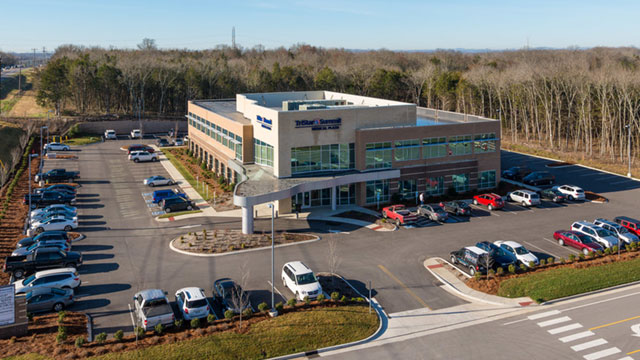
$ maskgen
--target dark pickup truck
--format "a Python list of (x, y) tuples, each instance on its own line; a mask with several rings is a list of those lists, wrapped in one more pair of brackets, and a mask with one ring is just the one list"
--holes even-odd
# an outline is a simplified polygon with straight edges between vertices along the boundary
[(79, 178), (79, 172), (75, 171), (66, 171), (66, 169), (54, 169), (44, 173), (39, 173), (35, 175), (35, 181), (56, 182), (71, 182), (78, 178)]
[(37, 194), (25, 194), (23, 200), (23, 204), (28, 205), (29, 203), (29, 198), (31, 198), (31, 204), (32, 208), (38, 208), (43, 207), (54, 204), (75, 204), (76, 200), (75, 196), (66, 193), (55, 191), (48, 191)]
[(32, 253), (22, 256), (12, 256), (6, 257), (3, 271), (10, 273), (17, 279), (21, 278), (26, 274), (48, 269), (70, 267), (76, 268), (82, 264), (82, 255), (78, 252), (66, 252), (56, 248), (39, 248)]

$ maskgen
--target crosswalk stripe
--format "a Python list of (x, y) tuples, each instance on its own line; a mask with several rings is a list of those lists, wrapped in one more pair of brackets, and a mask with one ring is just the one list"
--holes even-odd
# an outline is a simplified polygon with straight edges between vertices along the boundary
[(600, 339), (593, 340), (588, 342), (572, 346), (571, 347), (572, 350), (577, 351), (581, 351), (590, 348), (605, 344), (608, 342), (604, 339), (600, 338)]
[(554, 334), (556, 334), (572, 330), (577, 329), (582, 327), (582, 325), (578, 323), (573, 323), (575, 324), (572, 324), (548, 330), (549, 333), (553, 335)]
[(546, 312), (535, 314), (527, 317), (529, 318), (527, 319), (534, 320), (550, 316), (555, 315), (560, 313), (560, 311), (558, 310), (554, 310)]
[(583, 338), (595, 335), (593, 332), (589, 331), (585, 331), (560, 338), (559, 340), (564, 343), (569, 342)]
[(621, 350), (616, 347), (615, 347), (603, 350), (593, 353), (582, 356), (587, 360), (595, 360), (611, 355), (621, 352)]
[(543, 327), (544, 327), (560, 323), (570, 321), (571, 319), (570, 317), (566, 316), (562, 317), (549, 320), (537, 323), (538, 326)]
[(630, 356), (626, 356), (624, 357), (617, 360), (635, 360)]

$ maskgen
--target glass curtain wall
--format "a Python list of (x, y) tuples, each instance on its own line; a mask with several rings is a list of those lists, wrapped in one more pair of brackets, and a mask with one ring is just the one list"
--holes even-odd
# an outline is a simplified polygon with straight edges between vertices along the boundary
[(273, 168), (273, 146), (254, 138), (254, 162), (257, 164), (265, 165)]
[(291, 148), (291, 171), (292, 175), (311, 172), (326, 171), (339, 171), (353, 169), (355, 166), (355, 158), (354, 143), (346, 144), (333, 144)]
[(392, 166), (392, 154), (393, 150), (392, 147), (391, 142), (381, 142), (379, 143), (370, 143), (366, 144), (366, 169), (370, 169), (389, 168)]

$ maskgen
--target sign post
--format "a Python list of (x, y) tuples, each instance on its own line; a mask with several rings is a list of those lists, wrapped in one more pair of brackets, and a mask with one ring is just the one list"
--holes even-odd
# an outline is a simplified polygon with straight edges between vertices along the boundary
[(376, 193), (377, 209), (379, 209), (380, 205), (380, 191), (377, 191)]
[(0, 326), (15, 324), (15, 285), (11, 284), (12, 285), (2, 286), (0, 288)]

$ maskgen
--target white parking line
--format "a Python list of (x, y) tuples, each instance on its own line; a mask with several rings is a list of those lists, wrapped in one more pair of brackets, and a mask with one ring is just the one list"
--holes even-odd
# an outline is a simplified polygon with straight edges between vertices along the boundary
[(569, 342), (583, 338), (595, 335), (596, 334), (590, 331), (584, 331), (586, 332), (582, 332), (563, 337), (559, 339), (561, 342), (565, 343)]
[(571, 321), (571, 318), (567, 316), (565, 316), (563, 317), (557, 318), (550, 320), (545, 321), (537, 323), (538, 326), (543, 327), (544, 327), (561, 323), (569, 321)]
[[(280, 295), (283, 299), (288, 300), (287, 297), (284, 296), (277, 288), (278, 287), (273, 286), (275, 291)], [(267, 283), (268, 283), (270, 287), (271, 285), (271, 281), (267, 281)]]
[[(567, 250), (574, 253), (578, 255), (580, 254), (580, 252), (575, 250), (576, 249), (571, 248), (567, 246), (566, 249)], [(556, 241), (548, 239), (549, 238), (543, 238), (544, 240), (548, 241), (557, 245), (559, 245)]]
[(568, 331), (577, 329), (582, 327), (582, 325), (578, 323), (573, 323), (575, 324), (572, 324), (548, 330), (549, 333), (553, 335)]
[(558, 310), (551, 310), (553, 311), (549, 311), (532, 315), (528, 316), (529, 321), (530, 320), (534, 320), (542, 318), (559, 314), (561, 312)]
[(522, 241), (527, 244), (531, 247), (533, 247), (539, 250), (549, 254), (553, 256), (557, 259), (558, 259), (561, 257), (557, 255), (548, 251), (548, 250), (541, 248), (526, 241)]
[(614, 182), (610, 183), (610, 185), (615, 185), (625, 183), (631, 182), (634, 180), (628, 179), (624, 179), (626, 180)]
[(605, 339), (600, 338), (595, 340), (572, 346), (571, 345), (571, 349), (577, 352), (580, 351), (594, 347), (602, 345), (608, 343)]
[(603, 350), (583, 356), (585, 360), (595, 360), (621, 352), (621, 350), (616, 347), (615, 347)]

